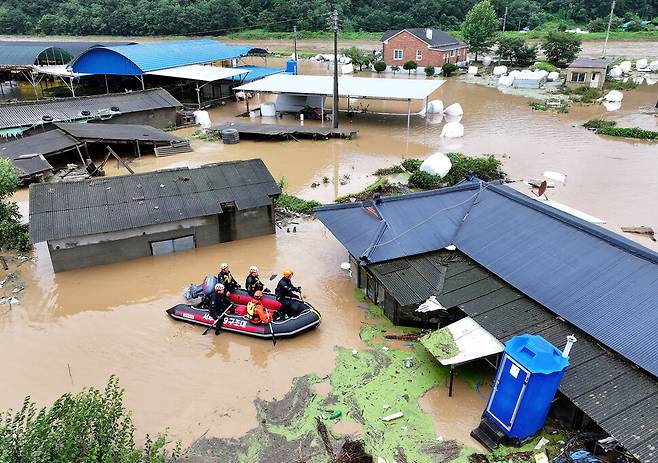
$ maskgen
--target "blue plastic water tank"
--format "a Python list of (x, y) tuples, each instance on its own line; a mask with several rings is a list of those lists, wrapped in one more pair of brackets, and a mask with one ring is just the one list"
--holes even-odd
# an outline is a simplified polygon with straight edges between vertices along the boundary
[(506, 344), (496, 377), (484, 414), (497, 425), (511, 438), (522, 439), (535, 435), (543, 426), (552, 402), (568, 363), (568, 359), (562, 356), (562, 352), (540, 336), (526, 334), (510, 339)]
[(285, 72), (287, 73), (296, 74), (297, 72), (297, 61), (291, 59), (286, 62), (286, 68)]

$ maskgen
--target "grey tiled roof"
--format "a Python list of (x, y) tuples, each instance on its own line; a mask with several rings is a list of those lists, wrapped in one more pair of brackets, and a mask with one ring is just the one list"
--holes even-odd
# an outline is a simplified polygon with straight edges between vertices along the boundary
[(426, 35), (426, 28), (406, 28), (408, 29), (387, 30), (379, 41), (385, 41), (403, 30), (407, 31), (432, 47), (444, 48), (449, 47), (466, 46), (463, 43), (446, 33), (432, 27), (432, 38), (428, 39)]
[(181, 141), (184, 139), (150, 126), (129, 124), (77, 123), (55, 123), (58, 128), (79, 140), (90, 141), (115, 140), (126, 141), (132, 141), (137, 140), (145, 142), (163, 142), (167, 143)]
[(58, 130), (54, 130), (10, 141), (5, 143), (0, 144), (0, 156), (1, 156), (11, 161), (17, 171), (20, 178), (28, 177), (37, 173), (52, 169), (51, 165), (41, 157), (74, 149), (78, 144), (77, 140)]
[[(88, 110), (92, 116), (129, 113), (166, 108), (175, 108), (183, 105), (164, 89), (150, 89), (148, 90), (125, 93), (72, 98), (0, 104), (0, 129), (23, 127), (29, 127), (44, 124), (43, 117), (47, 116), (51, 117), (53, 122), (64, 122), (88, 118), (80, 113)], [(118, 113), (110, 109), (114, 107), (118, 108)]]
[(35, 243), (45, 241), (135, 228), (222, 213), (222, 204), (234, 203), (238, 211), (271, 204), (273, 198), (281, 191), (261, 159), (213, 164), (191, 169), (183, 168), (125, 176), (97, 178), (76, 182), (34, 184), (30, 186), (30, 238)]
[(593, 58), (579, 57), (574, 60), (569, 66), (569, 67), (598, 69), (607, 68), (611, 63), (612, 65), (612, 60), (607, 59), (603, 58)]

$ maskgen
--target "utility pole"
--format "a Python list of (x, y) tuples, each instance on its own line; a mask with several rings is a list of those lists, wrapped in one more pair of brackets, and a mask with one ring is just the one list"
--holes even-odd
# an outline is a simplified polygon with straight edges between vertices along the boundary
[(605, 58), (607, 50), (607, 46), (608, 42), (609, 34), (614, 13), (615, 4), (615, 0), (612, 1), (612, 2), (609, 20), (606, 32), (606, 36), (605, 38), (603, 50), (602, 57)]
[(502, 31), (505, 32), (506, 28), (506, 20), (508, 12), (508, 8), (506, 5), (505, 10), (503, 21)]
[(333, 91), (332, 114), (332, 121), (334, 130), (338, 128), (338, 106), (339, 102), (338, 93), (338, 53), (337, 38), (339, 27), (338, 10), (334, 10), (330, 17), (331, 26), (334, 34), (334, 68)]
[(297, 27), (295, 24), (294, 29), (294, 50), (295, 70), (295, 74), (298, 74), (298, 65), (297, 46)]

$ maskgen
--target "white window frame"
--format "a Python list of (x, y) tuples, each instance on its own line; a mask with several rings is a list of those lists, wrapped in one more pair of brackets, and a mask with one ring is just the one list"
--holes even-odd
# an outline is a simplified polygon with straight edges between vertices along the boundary
[(454, 57), (456, 52), (456, 50), (451, 50), (450, 53), (450, 57)]
[(416, 61), (421, 61), (423, 58), (423, 51), (421, 49), (417, 49), (416, 52)]
[[(393, 59), (396, 60), (400, 61), (404, 59), (404, 50), (402, 49), (394, 49), (393, 52)], [(399, 57), (397, 57), (398, 55), (398, 51), (399, 53)]]

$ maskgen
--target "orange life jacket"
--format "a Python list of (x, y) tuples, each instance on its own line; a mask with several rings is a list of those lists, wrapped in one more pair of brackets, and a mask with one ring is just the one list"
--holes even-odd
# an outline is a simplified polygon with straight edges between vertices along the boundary
[(251, 322), (256, 324), (260, 323), (265, 324), (269, 323), (270, 319), (269, 315), (265, 309), (260, 301), (254, 299), (247, 304), (247, 312), (246, 316)]

